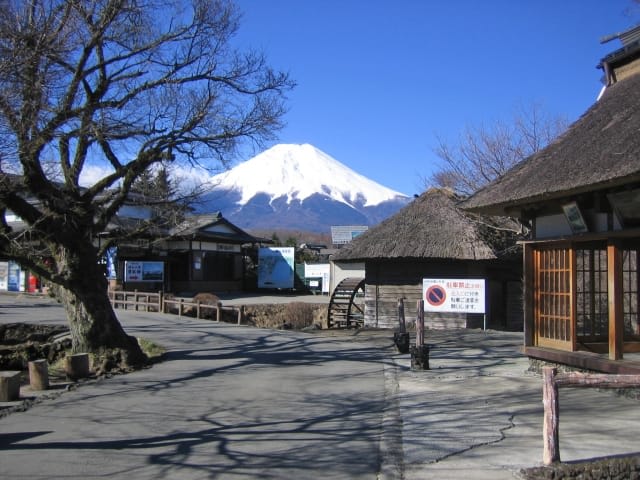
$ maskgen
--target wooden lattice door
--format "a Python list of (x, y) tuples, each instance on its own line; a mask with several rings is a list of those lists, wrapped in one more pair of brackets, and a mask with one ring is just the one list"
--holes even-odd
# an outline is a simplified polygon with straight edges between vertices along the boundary
[(575, 342), (573, 312), (573, 291), (575, 268), (575, 257), (571, 248), (543, 248), (534, 250), (534, 305), (535, 343), (539, 346), (571, 351), (575, 349)]

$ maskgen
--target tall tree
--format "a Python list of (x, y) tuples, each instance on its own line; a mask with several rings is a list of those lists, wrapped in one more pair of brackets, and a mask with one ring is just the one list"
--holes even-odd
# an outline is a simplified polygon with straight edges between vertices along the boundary
[[(226, 162), (243, 142), (269, 139), (281, 125), (286, 92), (294, 86), (286, 73), (271, 70), (261, 53), (236, 51), (231, 41), (239, 25), (239, 15), (231, 0), (0, 0), (0, 255), (12, 258), (56, 285), (67, 314), (75, 351), (102, 352), (104, 348), (119, 352), (123, 364), (138, 364), (145, 359), (135, 340), (124, 332), (108, 300), (106, 279), (98, 260), (109, 244), (98, 246), (93, 242), (127, 200), (135, 180), (156, 163), (189, 165)], [(105, 175), (88, 185), (81, 185), (81, 177), (95, 165), (107, 166)], [(25, 228), (18, 229), (4, 219), (8, 210), (23, 220)]]
[(542, 149), (566, 129), (568, 124), (564, 118), (547, 115), (538, 104), (534, 104), (529, 107), (518, 109), (511, 122), (496, 121), (492, 126), (466, 127), (457, 143), (448, 143), (439, 137), (435, 152), (440, 161), (439, 167), (429, 178), (424, 181), (425, 187), (431, 186), (446, 187), (463, 196), (472, 194), (480, 188), (496, 179), (521, 160)]

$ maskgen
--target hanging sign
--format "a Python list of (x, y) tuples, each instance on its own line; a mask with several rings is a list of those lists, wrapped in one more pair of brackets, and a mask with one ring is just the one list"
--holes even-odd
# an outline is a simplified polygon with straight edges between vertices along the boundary
[(424, 310), (430, 312), (478, 313), (485, 314), (485, 279), (431, 279), (425, 278), (423, 281), (423, 288), (422, 297), (424, 301)]

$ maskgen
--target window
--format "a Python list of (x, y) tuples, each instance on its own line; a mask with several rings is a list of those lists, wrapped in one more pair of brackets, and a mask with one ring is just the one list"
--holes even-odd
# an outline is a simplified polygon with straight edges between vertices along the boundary
[(629, 249), (623, 249), (623, 304), (624, 332), (625, 340), (640, 340), (640, 328), (638, 316), (638, 303), (639, 299), (638, 294), (638, 259), (638, 249), (631, 248)]
[(605, 248), (595, 248), (583, 248), (576, 250), (576, 312), (578, 341), (583, 342), (607, 341), (608, 333), (608, 289), (607, 266), (607, 252)]

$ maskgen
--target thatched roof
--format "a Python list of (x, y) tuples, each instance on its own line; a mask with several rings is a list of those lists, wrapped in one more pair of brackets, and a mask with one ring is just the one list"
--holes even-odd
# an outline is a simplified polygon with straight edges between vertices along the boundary
[(496, 181), (480, 190), (461, 204), (463, 208), (488, 214), (505, 215), (509, 209), (518, 209), (523, 206), (591, 191), (620, 186), (640, 181), (640, 74), (634, 74), (608, 87), (601, 98), (557, 140), (544, 149), (521, 162)]
[(451, 192), (441, 189), (429, 189), (396, 214), (358, 236), (349, 244), (340, 249), (331, 259), (338, 261), (360, 261), (372, 259), (429, 259), (482, 260), (495, 259), (496, 255), (489, 244), (480, 233), (480, 224), (456, 206), (458, 200)]

